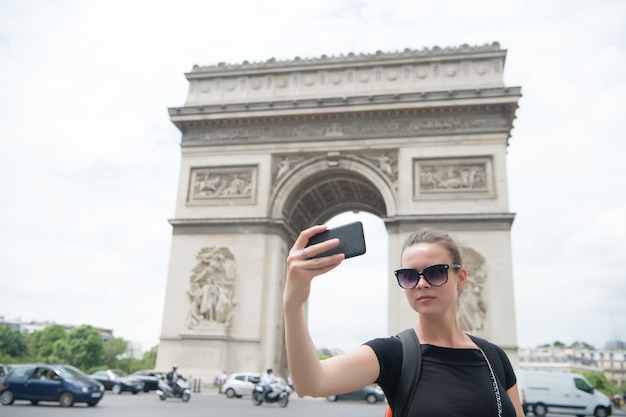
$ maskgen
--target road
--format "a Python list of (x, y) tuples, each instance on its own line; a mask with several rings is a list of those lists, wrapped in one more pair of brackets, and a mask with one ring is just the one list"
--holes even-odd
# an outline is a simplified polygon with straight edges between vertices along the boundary
[[(300, 398), (296, 395), (291, 395), (289, 405), (284, 409), (275, 404), (253, 405), (249, 396), (239, 399), (229, 399), (212, 391), (200, 394), (194, 393), (189, 403), (184, 403), (179, 400), (168, 399), (162, 402), (154, 393), (148, 393), (112, 395), (109, 391), (96, 407), (90, 408), (81, 403), (69, 408), (61, 408), (55, 403), (42, 403), (34, 407), (29, 402), (19, 401), (10, 406), (0, 406), (0, 416), (5, 417), (121, 417), (237, 417), (272, 417), (279, 416), (310, 417), (383, 417), (385, 413), (386, 403), (368, 404), (364, 401), (340, 401), (332, 403), (324, 399)], [(614, 415), (626, 416), (623, 410), (615, 410)], [(548, 414), (548, 417), (557, 415)]]
[(87, 407), (83, 404), (77, 404), (70, 408), (62, 408), (54, 403), (41, 403), (35, 406), (23, 401), (16, 401), (12, 406), (0, 406), (0, 417), (66, 417), (70, 416), (107, 417), (210, 417), (214, 416), (225, 417), (273, 417), (278, 416), (315, 417), (384, 417), (386, 403), (369, 404), (365, 402), (347, 401), (329, 402), (325, 399), (301, 398), (292, 394), (287, 408), (281, 408), (276, 404), (264, 404), (256, 407), (248, 396), (240, 399), (228, 399), (224, 396), (212, 393), (192, 394), (191, 400), (187, 403), (171, 399), (162, 401), (153, 393), (148, 393), (112, 395), (108, 390), (104, 397), (96, 407)]

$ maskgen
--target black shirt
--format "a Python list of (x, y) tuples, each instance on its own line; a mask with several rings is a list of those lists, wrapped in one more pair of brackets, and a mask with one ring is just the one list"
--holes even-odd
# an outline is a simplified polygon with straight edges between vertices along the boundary
[[(478, 349), (454, 349), (425, 344), (421, 344), (422, 354), (422, 371), (418, 387), (408, 413), (408, 417), (498, 417), (496, 397), (488, 365), (481, 353)], [(379, 359), (380, 373), (377, 382), (385, 393), (390, 404), (394, 404), (400, 376), (402, 357), (402, 344), (398, 338), (378, 338), (365, 343), (373, 349)], [(509, 360), (501, 349), (497, 347), (505, 367), (506, 381), (498, 381), (502, 405), (502, 417), (516, 417), (515, 408), (505, 391), (516, 383), (515, 375)]]

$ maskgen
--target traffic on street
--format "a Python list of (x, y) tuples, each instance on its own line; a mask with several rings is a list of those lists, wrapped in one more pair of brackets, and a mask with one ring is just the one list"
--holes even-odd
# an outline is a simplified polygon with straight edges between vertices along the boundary
[(77, 404), (72, 407), (60, 407), (58, 402), (40, 402), (37, 406), (25, 401), (16, 401), (11, 406), (0, 406), (0, 415), (15, 417), (66, 417), (70, 416), (91, 417), (169, 417), (176, 415), (191, 417), (223, 416), (234, 417), (273, 417), (277, 416), (318, 417), (328, 416), (347, 417), (381, 417), (385, 415), (386, 402), (370, 404), (365, 401), (341, 401), (331, 402), (324, 398), (298, 397), (295, 393), (290, 395), (289, 404), (284, 409), (275, 403), (255, 406), (250, 395), (239, 398), (230, 398), (212, 391), (205, 393), (193, 393), (189, 402), (169, 398), (163, 401), (154, 393), (147, 393), (114, 395), (107, 391), (96, 407), (88, 407), (82, 404)]

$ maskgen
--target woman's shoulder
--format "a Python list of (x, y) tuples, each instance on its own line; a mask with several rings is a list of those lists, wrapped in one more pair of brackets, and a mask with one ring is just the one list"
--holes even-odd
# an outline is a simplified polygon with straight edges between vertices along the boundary
[(384, 337), (371, 340), (363, 344), (373, 350), (378, 360), (379, 366), (379, 375), (376, 381), (385, 391), (389, 398), (395, 398), (395, 388), (399, 379), (402, 360), (402, 350), (403, 352), (402, 342), (396, 337)]
[(380, 363), (394, 362), (402, 357), (402, 343), (399, 338), (393, 336), (391, 337), (384, 337), (372, 339), (364, 343), (364, 345), (369, 346), (375, 353)]

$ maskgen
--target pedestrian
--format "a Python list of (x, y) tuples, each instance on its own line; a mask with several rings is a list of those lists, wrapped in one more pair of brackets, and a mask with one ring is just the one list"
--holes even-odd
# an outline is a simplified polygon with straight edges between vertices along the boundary
[(459, 248), (452, 238), (444, 231), (422, 229), (410, 235), (405, 242), (400, 254), (400, 268), (394, 273), (418, 319), (412, 329), (419, 340), (422, 354), (421, 371), (417, 388), (408, 398), (397, 398), (402, 365), (402, 343), (397, 337), (387, 337), (370, 340), (350, 353), (339, 355), (320, 361), (308, 328), (305, 309), (313, 278), (337, 267), (345, 258), (342, 253), (320, 258), (313, 257), (338, 245), (337, 238), (306, 247), (307, 243), (312, 236), (327, 230), (326, 225), (317, 225), (302, 231), (289, 252), (283, 301), (284, 305), (286, 346), (289, 368), (298, 395), (322, 397), (348, 392), (376, 383), (383, 389), (391, 407), (405, 408), (409, 417), (427, 416), (448, 417), (467, 416), (486, 417), (490, 416), (523, 417), (516, 377), (510, 362), (502, 349), (490, 343), (503, 365), (505, 380), (498, 379), (494, 374), (491, 362), (471, 337), (463, 332), (456, 318), (459, 296), (467, 280), (467, 271), (463, 266)]
[(219, 377), (219, 393), (220, 393), (224, 392), (222, 390), (223, 385), (226, 383), (228, 377), (226, 372), (225, 369)]

